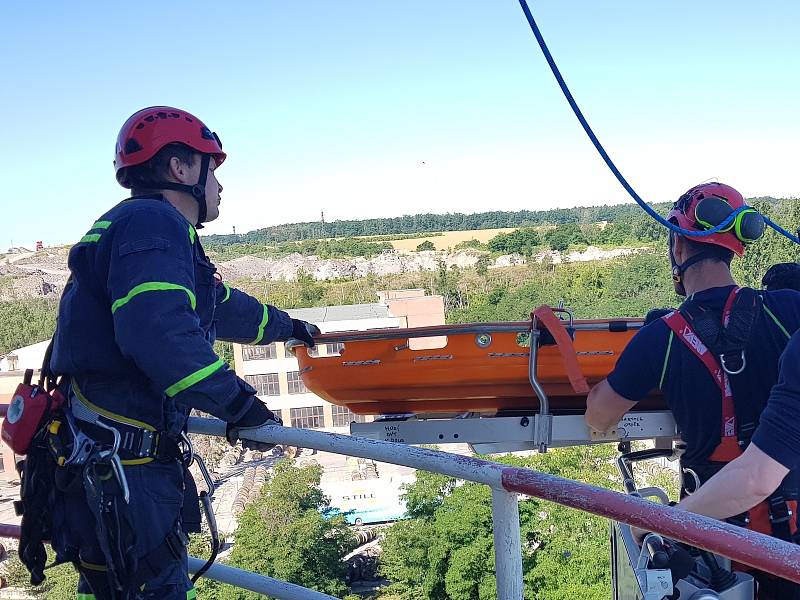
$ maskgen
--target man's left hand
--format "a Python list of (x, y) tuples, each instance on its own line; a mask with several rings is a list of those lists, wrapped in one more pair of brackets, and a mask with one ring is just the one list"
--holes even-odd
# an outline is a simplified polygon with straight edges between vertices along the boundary
[(641, 546), (645, 538), (650, 532), (644, 529), (641, 529), (637, 527), (631, 526), (631, 532), (633, 536), (635, 542), (640, 546)]
[(291, 338), (292, 338), (302, 341), (307, 346), (313, 348), (315, 345), (314, 337), (320, 335), (321, 333), (320, 329), (315, 325), (298, 319), (292, 319), (292, 331)]

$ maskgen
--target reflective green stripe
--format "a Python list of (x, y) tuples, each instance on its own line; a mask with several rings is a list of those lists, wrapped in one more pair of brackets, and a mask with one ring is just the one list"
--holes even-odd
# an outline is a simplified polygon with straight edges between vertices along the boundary
[(667, 369), (668, 362), (672, 343), (674, 337), (674, 333), (671, 329), (667, 348), (664, 359), (661, 376), (659, 384), (659, 389), (662, 389)]
[(226, 292), (225, 296), (221, 302), (222, 303), (226, 302), (230, 297), (231, 293), (231, 290), (229, 286), (225, 283), (223, 283), (224, 289), (225, 287)]
[(97, 242), (100, 238), (102, 234), (87, 234), (80, 239), (79, 243)]
[(217, 361), (185, 377), (165, 390), (165, 394), (169, 397), (172, 397), (184, 390), (208, 377), (224, 366), (226, 363), (219, 357)]
[(86, 594), (78, 592), (77, 595), (77, 600), (96, 600), (96, 596), (93, 594)]
[(146, 282), (136, 286), (129, 291), (127, 295), (114, 301), (111, 308), (113, 314), (120, 308), (132, 300), (136, 295), (147, 292), (156, 291), (166, 291), (175, 290), (184, 291), (189, 298), (192, 309), (196, 309), (196, 299), (194, 293), (187, 288), (181, 285), (165, 282)]
[(107, 572), (107, 567), (103, 564), (89, 563), (85, 561), (81, 560), (80, 563), (81, 568), (99, 572)]
[(195, 228), (191, 225), (189, 225), (188, 230), (188, 231), (190, 242), (193, 245), (195, 241), (196, 237), (196, 232)]
[(263, 305), (263, 316), (257, 331), (257, 337), (249, 344), (253, 345), (257, 344), (263, 339), (264, 329), (268, 321), (268, 309), (266, 305)]
[(186, 594), (186, 600), (193, 600), (197, 597), (197, 593), (195, 588), (191, 588), (193, 589), (188, 590)]
[(110, 221), (96, 221), (89, 230), (100, 229), (108, 229), (112, 222)]
[(790, 333), (786, 329), (783, 325), (768, 307), (764, 304), (763, 306), (764, 310), (767, 314), (775, 323), (787, 338), (787, 339), (791, 337)]

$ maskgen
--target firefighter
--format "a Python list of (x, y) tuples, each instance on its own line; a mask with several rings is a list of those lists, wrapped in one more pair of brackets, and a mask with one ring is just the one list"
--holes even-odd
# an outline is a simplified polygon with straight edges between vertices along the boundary
[[(689, 237), (670, 232), (669, 247), (675, 291), (688, 299), (677, 309), (645, 325), (628, 344), (609, 377), (594, 387), (587, 400), (586, 423), (593, 429), (605, 431), (618, 423), (621, 417), (648, 394), (659, 389), (665, 396), (687, 449), (681, 458), (682, 497), (691, 494), (742, 453), (761, 450), (774, 457), (781, 442), (758, 436), (758, 449), (751, 442), (773, 385), (777, 382), (779, 359), (790, 337), (800, 326), (800, 292), (788, 289), (760, 291), (737, 286), (729, 268), (734, 255), (743, 256), (746, 245), (762, 235), (765, 222), (734, 188), (720, 183), (707, 183), (688, 190), (674, 205), (667, 219), (685, 229), (702, 231), (723, 222), (735, 210), (742, 209), (727, 229), (702, 237)], [(725, 515), (731, 522), (793, 542), (797, 530), (796, 501), (800, 495), (800, 475), (793, 469), (766, 499), (755, 500), (737, 513)], [(792, 585), (758, 572), (759, 598), (790, 598)]]
[(98, 218), (69, 254), (70, 280), (62, 294), (50, 368), (65, 377), (70, 414), (79, 437), (86, 436), (105, 452), (95, 452), (96, 460), (74, 457), (59, 469), (65, 471), (54, 500), (52, 542), (59, 561), (71, 561), (80, 573), (78, 598), (117, 599), (137, 598), (188, 599), (196, 595), (187, 574), (186, 514), (196, 514), (197, 503), (191, 476), (187, 477), (181, 437), (189, 412), (195, 408), (228, 422), (228, 440), (234, 444), (242, 430), (279, 420), (213, 350), (215, 339), (254, 345), (295, 338), (312, 347), (319, 329), (224, 283), (204, 251), (196, 230), (219, 216), (222, 188), (215, 173), (226, 159), (219, 137), (195, 116), (181, 109), (160, 106), (139, 110), (126, 121), (117, 138), (115, 164), (117, 182), (133, 194)]

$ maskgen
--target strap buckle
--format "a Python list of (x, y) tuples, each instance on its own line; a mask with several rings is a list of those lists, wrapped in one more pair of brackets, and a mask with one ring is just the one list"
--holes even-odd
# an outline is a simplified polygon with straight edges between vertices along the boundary
[(783, 495), (777, 494), (772, 496), (768, 499), (770, 524), (779, 524), (788, 522), (793, 515), (793, 513)]
[(745, 512), (737, 515), (724, 520), (733, 525), (745, 528), (750, 524), (751, 520), (749, 516), (749, 512)]
[[(701, 481), (698, 475), (694, 469), (688, 467), (682, 469), (681, 483), (684, 491), (687, 495), (691, 495), (698, 490), (701, 486)], [(691, 490), (687, 487), (686, 482), (685, 476), (691, 476), (691, 480), (693, 484)]]
[(720, 354), (719, 358), (722, 369), (729, 375), (737, 375), (741, 373), (745, 370), (746, 366), (746, 358), (744, 350), (742, 349), (739, 354), (738, 359), (742, 362), (739, 368), (735, 370), (729, 369), (726, 359), (726, 354)]

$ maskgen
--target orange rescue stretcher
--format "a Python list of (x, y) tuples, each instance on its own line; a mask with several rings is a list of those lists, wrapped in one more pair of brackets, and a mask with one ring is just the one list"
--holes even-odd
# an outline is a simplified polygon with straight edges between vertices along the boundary
[[(340, 352), (327, 356), (311, 356), (305, 346), (296, 346), (295, 351), (304, 385), (314, 393), (332, 403), (347, 407), (356, 414), (373, 415), (411, 414), (420, 415), (449, 415), (470, 412), (501, 414), (505, 411), (559, 415), (583, 412), (590, 387), (610, 374), (623, 348), (643, 323), (642, 319), (574, 320), (567, 310), (541, 306), (533, 312), (530, 321), (447, 325), (402, 329), (387, 329), (323, 334), (316, 338), (317, 344), (334, 344)], [(653, 396), (637, 405), (636, 410), (665, 410), (661, 396)]]

